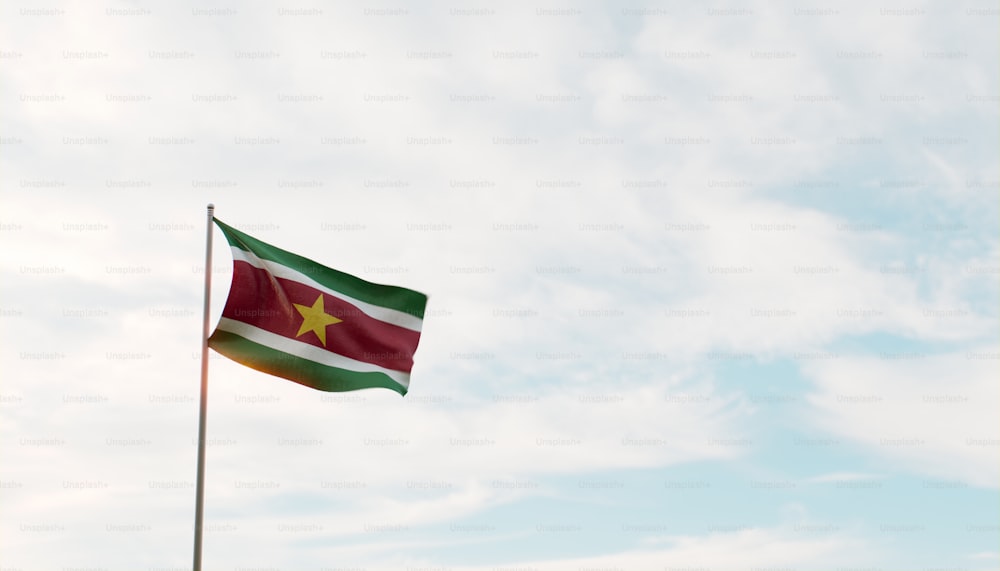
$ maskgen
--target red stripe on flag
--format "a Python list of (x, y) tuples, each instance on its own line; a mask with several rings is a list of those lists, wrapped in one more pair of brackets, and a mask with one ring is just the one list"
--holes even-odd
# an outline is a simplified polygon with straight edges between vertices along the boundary
[[(276, 334), (316, 346), (359, 361), (375, 364), (393, 370), (409, 372), (413, 365), (412, 357), (417, 347), (420, 333), (372, 318), (351, 303), (296, 281), (276, 277), (266, 271), (241, 260), (235, 260), (231, 289), (223, 313), (224, 317), (250, 324)], [(325, 312), (343, 321), (326, 326), (326, 346), (322, 344), (315, 332), (308, 331), (297, 337), (303, 318), (293, 304), (312, 307), (319, 295), (323, 295)]]

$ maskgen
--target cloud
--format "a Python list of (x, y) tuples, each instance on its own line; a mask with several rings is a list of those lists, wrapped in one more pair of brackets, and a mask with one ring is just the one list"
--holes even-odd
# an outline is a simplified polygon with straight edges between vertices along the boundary
[(836, 472), (813, 477), (807, 479), (808, 482), (819, 483), (826, 483), (868, 481), (881, 479), (885, 476), (874, 474), (851, 472)]
[[(4, 95), (0, 271), (3, 383), (0, 393), (5, 566), (112, 565), (163, 564), (190, 542), (204, 204), (214, 200), (221, 218), (277, 245), (366, 278), (426, 290), (431, 300), (410, 394), (319, 395), (213, 357), (209, 429), (210, 530), (218, 561), (305, 568), (304, 544), (368, 568), (397, 552), (387, 569), (438, 560), (457, 544), (432, 528), (507, 511), (538, 520), (550, 512), (545, 500), (569, 495), (559, 480), (704, 468), (722, 492), (743, 482), (733, 472), (816, 474), (810, 483), (863, 482), (908, 473), (964, 485), (970, 494), (995, 492), (995, 346), (997, 251), (995, 142), (981, 126), (996, 120), (995, 23), (973, 7), (915, 8), (932, 13), (910, 17), (859, 4), (803, 10), (782, 6), (629, 8), (583, 3), (564, 10), (521, 6), (321, 7), (298, 16), (261, 1), (219, 8), (149, 6), (152, 15), (119, 16), (104, 8), (68, 7), (62, 16), (16, 7), (1, 24)], [(663, 537), (635, 547), (594, 538), (592, 557), (536, 558), (482, 542), (483, 569), (508, 560), (539, 569), (811, 567), (841, 560), (865, 563), (866, 545), (849, 536), (757, 526), (742, 533)], [(748, 406), (733, 385), (764, 370), (773, 359), (802, 366), (787, 383), (812, 395), (781, 410), (857, 447), (817, 469), (743, 445), (786, 417)], [(213, 320), (228, 288), (229, 254), (216, 236)], [(874, 339), (918, 348), (883, 357), (840, 348)], [(426, 531), (418, 542), (364, 533), (365, 524)]]
[[(539, 571), (576, 571), (582, 569), (633, 569), (637, 570), (668, 569), (709, 569), (732, 570), (754, 568), (798, 568), (814, 566), (816, 561), (823, 561), (829, 568), (872, 561), (873, 552), (865, 542), (846, 534), (808, 533), (797, 533), (790, 528), (755, 528), (732, 533), (720, 533), (697, 536), (674, 536), (661, 538), (661, 547), (648, 547), (599, 556), (546, 560), (512, 561), (503, 565), (515, 569), (531, 569)], [(471, 566), (455, 568), (463, 571), (483, 571), (497, 567)]]
[(913, 471), (927, 477), (953, 480), (970, 486), (995, 488), (1000, 480), (1000, 465), (997, 461), (998, 442), (995, 424), (995, 404), (1000, 393), (995, 382), (996, 346), (982, 345), (960, 352), (929, 354), (918, 352), (903, 354), (887, 353), (880, 356), (853, 356), (809, 364), (805, 369), (806, 376), (816, 383), (816, 389), (808, 398), (816, 425), (830, 433), (855, 442), (886, 462), (885, 467)]

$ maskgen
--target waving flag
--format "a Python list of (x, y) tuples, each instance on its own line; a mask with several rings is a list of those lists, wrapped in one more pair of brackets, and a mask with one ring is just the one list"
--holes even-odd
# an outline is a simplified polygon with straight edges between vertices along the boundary
[(323, 391), (345, 391), (378, 387), (388, 388), (406, 395), (414, 354), (418, 345), (427, 296), (419, 292), (395, 286), (375, 284), (330, 268), (263, 242), (214, 219), (231, 246), (233, 257), (233, 275), (229, 295), (220, 320), (208, 343), (212, 349), (243, 365)]

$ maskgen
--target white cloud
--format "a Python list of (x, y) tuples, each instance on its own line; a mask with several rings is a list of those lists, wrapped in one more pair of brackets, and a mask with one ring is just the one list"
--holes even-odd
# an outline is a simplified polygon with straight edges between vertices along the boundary
[(860, 444), (892, 466), (914, 471), (927, 477), (955, 480), (971, 486), (995, 488), (1000, 480), (1000, 465), (997, 461), (998, 440), (995, 423), (995, 404), (1000, 393), (995, 379), (997, 346), (979, 346), (966, 351), (934, 355), (916, 352), (904, 354), (887, 353), (882, 358), (853, 356), (809, 364), (805, 374), (816, 383), (818, 389), (807, 399), (815, 413), (810, 416), (817, 425), (827, 431)]
[[(870, 562), (874, 556), (872, 549), (865, 542), (846, 534), (811, 533), (807, 534), (797, 533), (791, 528), (755, 528), (733, 533), (720, 533), (701, 536), (675, 536), (662, 538), (663, 547), (630, 550), (601, 556), (511, 562), (505, 565), (515, 568), (534, 569), (540, 571), (577, 571), (581, 569), (630, 569), (641, 570), (684, 569), (708, 569), (731, 570), (754, 568), (793, 568), (814, 567), (817, 561), (822, 561), (825, 568)], [(497, 566), (457, 567), (462, 571), (484, 571)]]
[[(494, 488), (493, 481), (532, 483), (544, 477), (755, 459), (753, 451), (730, 445), (758, 427), (762, 416), (710, 382), (726, 352), (744, 353), (748, 363), (818, 351), (843, 338), (879, 333), (954, 350), (953, 354), (903, 362), (839, 355), (804, 367), (817, 389), (808, 403), (820, 427), (884, 456), (879, 474), (905, 470), (992, 489), (998, 476), (992, 446), (966, 446), (962, 438), (988, 437), (996, 401), (990, 361), (964, 360), (962, 350), (989, 352), (996, 319), (995, 145), (978, 141), (976, 127), (997, 117), (993, 18), (970, 18), (957, 6), (920, 18), (881, 17), (877, 7), (842, 5), (838, 17), (797, 17), (788, 6), (753, 6), (754, 16), (711, 16), (704, 7), (670, 7), (671, 15), (623, 16), (613, 6), (581, 5), (577, 16), (539, 16), (533, 6), (488, 7), (493, 17), (455, 16), (447, 4), (411, 7), (405, 17), (371, 17), (360, 7), (324, 7), (321, 17), (279, 17), (275, 4), (240, 3), (234, 16), (193, 17), (190, 6), (152, 6), (154, 16), (121, 18), (76, 6), (64, 17), (23, 16), (12, 6), (2, 24), (4, 136), (2, 159), (3, 387), (0, 481), (24, 485), (4, 491), (3, 546), (15, 565), (58, 565), (64, 553), (88, 552), (95, 565), (123, 536), (101, 526), (146, 522), (156, 531), (138, 534), (121, 560), (129, 565), (189, 543), (204, 203), (214, 200), (221, 218), (273, 243), (365, 277), (424, 289), (432, 299), (410, 395), (374, 394), (331, 398), (213, 359), (209, 467), (213, 522), (239, 522), (254, 539), (273, 529), (272, 513), (291, 523), (334, 501), (324, 534), (348, 537), (360, 522), (417, 526), (468, 517), (531, 495), (560, 494), (561, 490)], [(857, 545), (844, 536), (802, 539), (785, 530), (763, 528), (740, 534), (669, 538), (668, 544), (594, 558), (537, 562), (537, 568), (704, 566), (722, 569), (757, 564), (803, 568)], [(893, 215), (945, 225), (961, 219), (969, 232), (929, 234), (887, 221), (868, 205), (894, 205)], [(849, 465), (808, 479), (817, 484), (885, 477)], [(219, 243), (213, 310), (218, 316), (228, 283), (229, 256)], [(840, 183), (818, 201), (796, 182), (811, 177)], [(920, 146), (921, 136), (969, 138), (959, 149)], [(838, 396), (872, 392), (886, 398), (878, 407), (837, 401)], [(915, 178), (927, 183), (903, 190), (881, 188), (880, 179)], [(17, 526), (57, 521), (67, 532), (22, 531)], [(236, 145), (235, 136), (275, 137), (279, 145)], [(274, 50), (275, 60), (236, 58), (236, 50)], [(68, 145), (62, 137), (102, 136), (106, 145)], [(111, 103), (107, 95), (149, 94), (147, 103)], [(380, 541), (362, 546), (366, 553), (418, 545)], [(108, 58), (66, 58), (64, 50), (104, 50)], [(881, 446), (881, 438), (924, 440), (918, 448)], [(922, 96), (914, 104), (888, 104), (881, 94)], [(414, 495), (406, 481), (451, 485)], [(871, 147), (839, 144), (838, 136), (881, 140)], [(282, 548), (260, 542), (261, 554), (283, 562)], [(279, 102), (279, 94), (322, 97), (310, 103)], [(964, 58), (927, 57), (923, 52), (955, 48)], [(449, 145), (412, 144), (409, 137), (444, 137)], [(191, 138), (192, 144), (152, 144), (149, 137)], [(21, 95), (65, 96), (63, 103), (31, 102)], [(496, 144), (498, 135), (538, 139), (527, 144)], [(323, 144), (321, 137), (358, 137), (359, 144)], [(961, 406), (921, 397), (966, 395)], [(444, 225), (448, 231), (413, 231), (411, 223)], [(195, 102), (195, 96), (233, 96), (230, 102)], [(754, 144), (755, 138), (794, 138), (794, 143)], [(280, 445), (281, 439), (323, 440), (321, 444)], [(876, 224), (873, 232), (843, 230), (859, 222)], [(149, 444), (108, 444), (108, 439), (145, 439)], [(222, 530), (223, 551), (241, 543)], [(192, 54), (178, 59), (150, 55), (173, 50)], [(510, 310), (536, 312), (534, 317), (499, 317)], [(746, 101), (709, 101), (709, 96), (745, 96)], [(610, 144), (585, 144), (580, 137), (610, 138)], [(408, 98), (392, 104), (372, 101), (385, 95)], [(401, 181), (402, 188), (376, 188), (378, 181)], [(839, 51), (882, 54), (843, 58)], [(365, 494), (341, 487), (361, 481)]]
[(807, 482), (818, 483), (868, 481), (882, 479), (884, 476), (873, 474), (853, 472), (835, 472), (807, 478)]

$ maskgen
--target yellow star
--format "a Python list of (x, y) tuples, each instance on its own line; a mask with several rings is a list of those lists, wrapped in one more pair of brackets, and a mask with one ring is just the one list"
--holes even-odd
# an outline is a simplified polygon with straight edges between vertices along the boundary
[(297, 337), (301, 336), (305, 333), (311, 331), (315, 333), (323, 345), (326, 346), (326, 326), (341, 322), (342, 320), (326, 313), (324, 309), (324, 301), (323, 296), (321, 293), (311, 307), (299, 304), (293, 304), (303, 318), (303, 321), (296, 336)]

